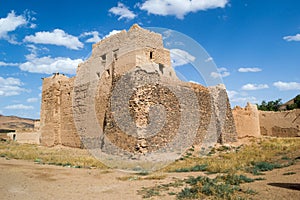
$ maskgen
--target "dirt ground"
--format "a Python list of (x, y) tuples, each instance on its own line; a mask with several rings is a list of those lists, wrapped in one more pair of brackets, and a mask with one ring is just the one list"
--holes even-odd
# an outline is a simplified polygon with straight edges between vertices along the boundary
[[(112, 200), (117, 199), (142, 199), (142, 197), (137, 191), (144, 187), (149, 187), (171, 182), (176, 178), (184, 178), (190, 176), (195, 176), (202, 175), (202, 172), (184, 173), (166, 173), (166, 178), (159, 180), (119, 180), (120, 177), (132, 176), (132, 174), (115, 170), (83, 169), (70, 168), (57, 166), (36, 164), (32, 162), (19, 160), (7, 160), (4, 158), (0, 158), (0, 199), (12, 199), (16, 200), (20, 199), (24, 200), (29, 199), (91, 199), (108, 199)], [(300, 199), (300, 162), (295, 163), (297, 164), (284, 168), (278, 169), (268, 172), (263, 177), (267, 180), (258, 181), (251, 183), (243, 184), (242, 187), (254, 189), (259, 194), (253, 195), (252, 199)], [(153, 197), (150, 199), (175, 199), (175, 196), (165, 195), (165, 196)], [(288, 172), (293, 172), (296, 174), (288, 175), (282, 175)]]

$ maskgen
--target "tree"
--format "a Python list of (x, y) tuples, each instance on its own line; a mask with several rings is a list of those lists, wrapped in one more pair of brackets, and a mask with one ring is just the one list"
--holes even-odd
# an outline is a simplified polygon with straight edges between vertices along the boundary
[(260, 105), (257, 104), (258, 110), (267, 111), (278, 111), (280, 106), (281, 105), (282, 105), (281, 99), (278, 99), (274, 101), (269, 101), (267, 104), (265, 100), (264, 99)]
[(294, 104), (298, 105), (297, 106), (297, 108), (300, 108), (300, 95), (297, 95), (294, 100)]
[(300, 109), (300, 95), (297, 95), (294, 100), (294, 103), (286, 106), (287, 110), (289, 110), (298, 109), (296, 108)]

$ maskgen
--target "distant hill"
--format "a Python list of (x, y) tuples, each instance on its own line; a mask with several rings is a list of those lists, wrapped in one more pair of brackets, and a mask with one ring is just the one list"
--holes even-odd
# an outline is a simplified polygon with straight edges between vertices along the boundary
[(297, 105), (293, 105), (295, 106), (292, 105), (296, 103), (296, 99), (298, 99), (298, 103), (299, 105), (300, 94), (298, 95), (292, 99), (283, 104), (279, 107), (279, 110), (282, 110), (280, 111), (284, 110), (288, 110), (288, 107), (293, 107), (297, 108)]
[(18, 117), (16, 116), (6, 116), (0, 115), (0, 130), (4, 131), (5, 130), (25, 131), (32, 131), (34, 128), (34, 122), (37, 120), (31, 119)]

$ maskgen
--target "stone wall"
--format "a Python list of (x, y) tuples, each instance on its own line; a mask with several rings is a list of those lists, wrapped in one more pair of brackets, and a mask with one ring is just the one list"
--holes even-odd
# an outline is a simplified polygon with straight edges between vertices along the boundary
[(236, 106), (232, 111), (237, 132), (238, 138), (251, 137), (261, 137), (260, 128), (259, 116), (259, 112), (256, 105), (253, 105), (249, 103), (247, 103), (247, 107), (243, 108)]
[(261, 134), (266, 136), (287, 137), (300, 137), (300, 109), (294, 109), (296, 110), (286, 111), (277, 112), (261, 111), (259, 112), (260, 126)]

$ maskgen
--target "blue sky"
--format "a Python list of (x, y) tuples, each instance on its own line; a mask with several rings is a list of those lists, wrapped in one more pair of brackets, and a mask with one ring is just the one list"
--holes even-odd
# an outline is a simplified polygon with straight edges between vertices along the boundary
[[(42, 78), (50, 76), (53, 72), (61, 72), (70, 76), (74, 75), (77, 64), (84, 61), (90, 54), (92, 44), (110, 34), (124, 29), (128, 30), (135, 22), (144, 27), (161, 27), (178, 31), (194, 39), (207, 51), (219, 69), (219, 73), (211, 75), (217, 77), (222, 77), (228, 91), (232, 106), (239, 105), (244, 106), (246, 102), (259, 103), (263, 100), (274, 100), (280, 98), (285, 102), (300, 93), (300, 1), (296, 0), (142, 0), (135, 1), (123, 0), (116, 1), (92, 0), (88, 1), (54, 0), (0, 0), (0, 113), (6, 115), (14, 115), (33, 118), (39, 118)], [(187, 68), (181, 68), (181, 73), (189, 73)]]

